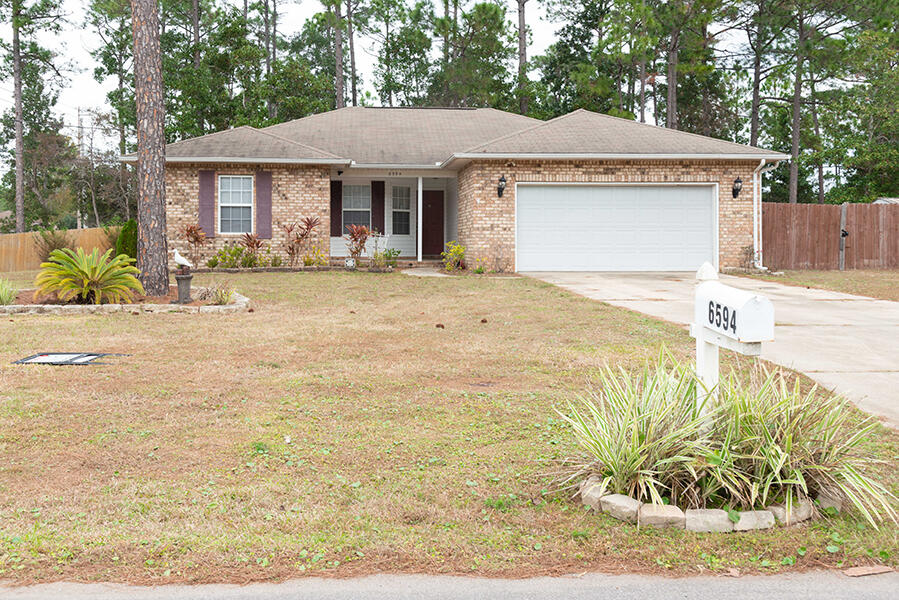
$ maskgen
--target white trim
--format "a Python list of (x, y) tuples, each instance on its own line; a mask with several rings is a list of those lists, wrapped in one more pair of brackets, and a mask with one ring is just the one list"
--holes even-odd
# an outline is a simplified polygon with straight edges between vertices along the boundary
[[(351, 161), (344, 159), (330, 159), (326, 158), (316, 159), (301, 159), (279, 158), (253, 157), (165, 157), (165, 163), (221, 163), (244, 164), (299, 164), (322, 165), (349, 165)], [(128, 163), (137, 163), (137, 156), (120, 156), (118, 161)]]
[(582, 186), (605, 187), (673, 187), (677, 186), (700, 187), (710, 187), (713, 193), (714, 229), (714, 245), (713, 252), (714, 260), (713, 264), (717, 271), (719, 267), (720, 241), (720, 207), (719, 182), (613, 182), (538, 182), (534, 181), (522, 182), (516, 181), (514, 185), (515, 199), (513, 226), (514, 260), (513, 271), (518, 272), (518, 255), (519, 251), (518, 236), (518, 207), (519, 197), (518, 190), (519, 186)]
[(473, 160), (478, 159), (559, 160), (737, 160), (754, 161), (763, 158), (774, 160), (786, 160), (788, 156), (780, 153), (738, 154), (634, 154), (609, 153), (456, 153), (439, 165), (444, 168), (457, 159)]
[(417, 179), (417, 213), (416, 217), (417, 225), (416, 233), (417, 257), (418, 262), (422, 262), (422, 239), (423, 217), (423, 178), (419, 176)]
[[(237, 177), (244, 178), (250, 178), (252, 186), (250, 207), (251, 209), (250, 220), (251, 228), (248, 233), (255, 234), (256, 196), (255, 174), (240, 174), (216, 173), (216, 180), (215, 201), (216, 213), (216, 230), (215, 234), (219, 236), (243, 236), (246, 232), (222, 232), (221, 227), (221, 209), (223, 205), (221, 203), (221, 178), (226, 177), (233, 178)], [(238, 205), (224, 205), (243, 207), (247, 205), (240, 204)]]

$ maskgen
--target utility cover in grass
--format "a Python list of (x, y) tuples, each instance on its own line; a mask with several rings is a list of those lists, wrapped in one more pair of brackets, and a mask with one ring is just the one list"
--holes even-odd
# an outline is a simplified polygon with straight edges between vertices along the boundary
[(96, 359), (107, 356), (114, 356), (117, 354), (107, 353), (40, 353), (14, 361), (13, 364), (37, 364), (60, 365), (73, 365), (100, 364), (109, 364), (107, 363), (93, 363)]

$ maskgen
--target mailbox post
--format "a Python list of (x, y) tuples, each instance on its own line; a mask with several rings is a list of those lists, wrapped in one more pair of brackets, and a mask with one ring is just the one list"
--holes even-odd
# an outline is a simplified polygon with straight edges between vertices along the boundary
[(728, 286), (719, 282), (715, 268), (706, 262), (697, 273), (698, 284), (696, 290), (693, 322), (690, 333), (696, 340), (696, 372), (705, 388), (704, 394), (697, 398), (698, 402), (709, 393), (716, 397), (719, 380), (719, 348), (723, 347), (750, 356), (760, 356), (762, 342), (774, 339), (774, 310), (771, 301), (763, 296)]

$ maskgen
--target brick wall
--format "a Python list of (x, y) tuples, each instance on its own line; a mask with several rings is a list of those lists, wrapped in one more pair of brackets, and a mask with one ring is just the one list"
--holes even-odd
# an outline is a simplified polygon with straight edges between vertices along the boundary
[[(303, 217), (318, 217), (321, 221), (312, 240), (327, 256), (329, 252), (330, 204), (330, 167), (303, 165), (229, 165), (167, 164), (166, 169), (166, 218), (169, 249), (177, 248), (184, 256), (189, 256), (190, 249), (181, 232), (186, 224), (198, 224), (199, 183), (198, 174), (201, 169), (211, 169), (216, 171), (215, 184), (216, 211), (218, 211), (218, 175), (252, 175), (258, 170), (272, 171), (272, 240), (264, 240), (266, 248), (281, 256), (286, 266), (287, 255), (284, 246), (286, 237), (281, 226), (297, 222)], [(239, 242), (242, 234), (222, 234), (217, 231), (215, 237), (203, 247), (200, 264), (194, 266), (205, 266), (205, 261), (226, 244)], [(254, 203), (253, 218), (255, 223), (256, 213), (254, 184)], [(218, 228), (218, 215), (215, 220)]]
[[(467, 261), (472, 264), (478, 259), (486, 259), (488, 268), (500, 271), (514, 270), (514, 215), (516, 182), (583, 182), (614, 183), (717, 182), (719, 195), (719, 268), (742, 266), (744, 248), (752, 245), (753, 218), (752, 213), (753, 182), (752, 174), (759, 161), (556, 161), (485, 160), (473, 161), (459, 172), (458, 223), (458, 239), (466, 248)], [(738, 176), (743, 180), (743, 190), (735, 200), (731, 191), (733, 182)], [(497, 182), (503, 174), (508, 183), (502, 198), (497, 197)]]

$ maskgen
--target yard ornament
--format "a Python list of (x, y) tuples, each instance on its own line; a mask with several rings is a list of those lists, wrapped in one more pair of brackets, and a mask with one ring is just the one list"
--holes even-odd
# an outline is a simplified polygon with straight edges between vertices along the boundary
[(174, 262), (180, 267), (192, 268), (193, 265), (185, 258), (179, 253), (176, 248), (174, 251)]

